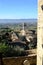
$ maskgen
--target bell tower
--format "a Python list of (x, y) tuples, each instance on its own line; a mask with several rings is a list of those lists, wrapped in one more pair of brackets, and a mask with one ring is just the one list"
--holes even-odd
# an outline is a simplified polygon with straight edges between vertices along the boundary
[(42, 65), (42, 58), (43, 52), (42, 54), (43, 50), (42, 52), (43, 48), (42, 49), (43, 45), (43, 0), (38, 0), (38, 19), (37, 30), (38, 34), (37, 32), (37, 65)]

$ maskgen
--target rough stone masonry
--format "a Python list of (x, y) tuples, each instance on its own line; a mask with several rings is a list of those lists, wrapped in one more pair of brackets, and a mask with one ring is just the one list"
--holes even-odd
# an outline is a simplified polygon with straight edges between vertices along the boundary
[(42, 65), (42, 61), (43, 53), (43, 0), (38, 0), (38, 18), (37, 31), (37, 65)]

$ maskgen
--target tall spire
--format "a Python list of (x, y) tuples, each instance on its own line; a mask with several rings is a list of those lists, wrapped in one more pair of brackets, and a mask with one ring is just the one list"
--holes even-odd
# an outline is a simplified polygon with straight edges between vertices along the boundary
[(23, 36), (25, 36), (24, 24), (25, 23), (22, 23), (22, 27), (21, 34)]
[(24, 22), (23, 24), (23, 31), (24, 29)]
[(23, 22), (23, 26), (22, 35), (25, 36), (24, 24)]

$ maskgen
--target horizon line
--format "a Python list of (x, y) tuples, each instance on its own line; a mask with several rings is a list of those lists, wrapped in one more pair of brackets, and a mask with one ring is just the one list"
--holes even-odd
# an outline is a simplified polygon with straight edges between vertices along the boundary
[[(19, 19), (37, 19), (37, 18), (19, 18)], [(7, 19), (7, 18), (4, 18), (4, 19)], [(10, 18), (8, 18), (9, 20)], [(3, 19), (3, 18), (2, 18)], [(16, 19), (16, 18), (15, 18)]]

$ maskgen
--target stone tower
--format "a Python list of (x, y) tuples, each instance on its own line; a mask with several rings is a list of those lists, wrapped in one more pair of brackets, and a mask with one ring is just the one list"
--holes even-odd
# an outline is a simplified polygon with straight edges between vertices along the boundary
[(26, 33), (24, 29), (24, 22), (22, 25), (21, 35), (24, 36), (26, 35)]
[(37, 28), (38, 26), (37, 31), (38, 31), (37, 36), (37, 40), (38, 38), (37, 43), (37, 65), (42, 65), (42, 58), (43, 52), (42, 54), (43, 50), (42, 52), (43, 40), (43, 0), (38, 0), (38, 24)]

